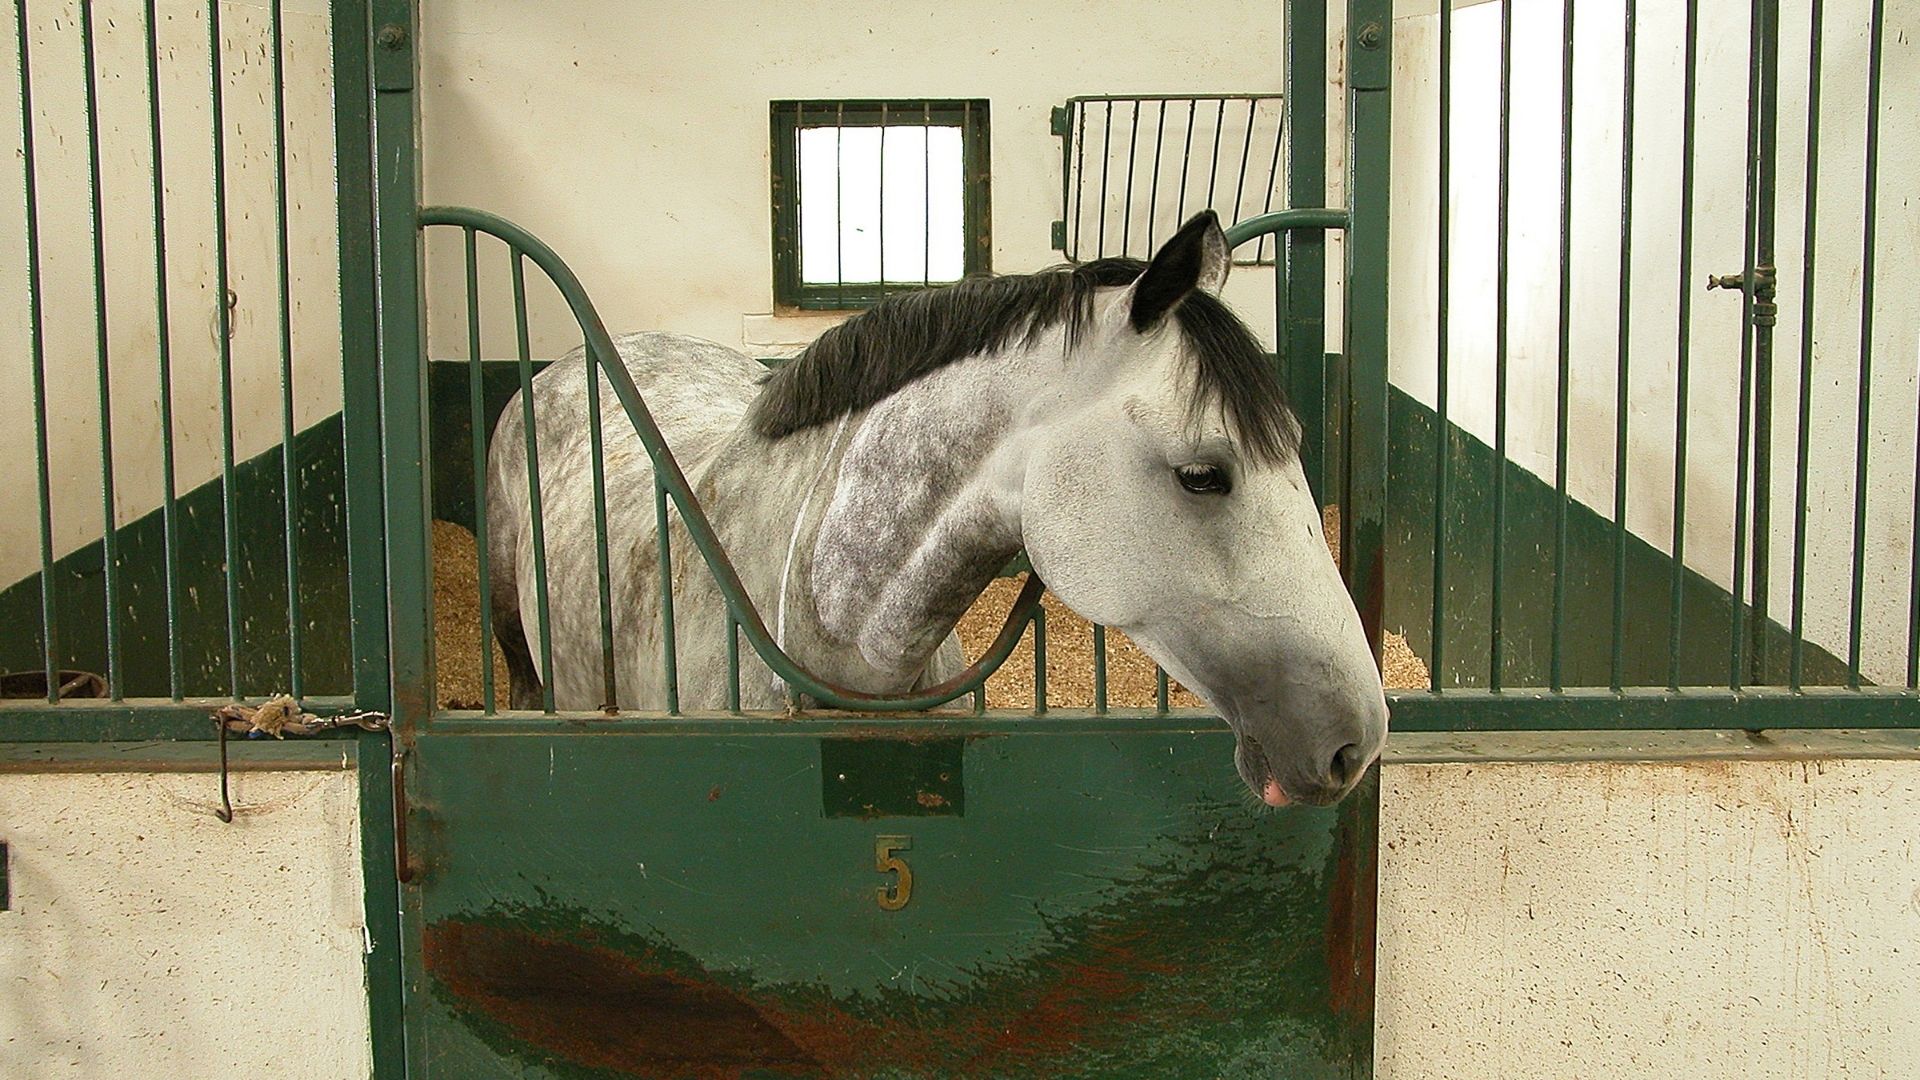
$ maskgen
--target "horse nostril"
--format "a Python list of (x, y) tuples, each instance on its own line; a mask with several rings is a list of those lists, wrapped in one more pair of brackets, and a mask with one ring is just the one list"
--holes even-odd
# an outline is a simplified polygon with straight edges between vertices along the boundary
[(1365, 768), (1364, 754), (1358, 744), (1349, 743), (1336, 752), (1330, 767), (1330, 776), (1332, 784), (1336, 787), (1343, 788)]

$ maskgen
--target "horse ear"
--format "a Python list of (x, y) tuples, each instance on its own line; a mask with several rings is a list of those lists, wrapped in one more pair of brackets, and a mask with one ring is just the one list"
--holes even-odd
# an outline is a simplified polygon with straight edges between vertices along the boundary
[(1136, 331), (1144, 331), (1156, 324), (1196, 288), (1217, 292), (1225, 282), (1230, 264), (1229, 247), (1214, 210), (1205, 210), (1195, 215), (1156, 253), (1145, 272), (1134, 285), (1130, 321)]

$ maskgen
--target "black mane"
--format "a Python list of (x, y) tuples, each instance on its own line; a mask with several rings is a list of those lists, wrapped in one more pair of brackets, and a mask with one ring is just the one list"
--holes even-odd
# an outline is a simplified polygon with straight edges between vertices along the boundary
[[(1016, 340), (1027, 342), (1064, 322), (1069, 344), (1079, 336), (1092, 312), (1095, 289), (1130, 285), (1147, 266), (1135, 259), (1110, 258), (1026, 275), (975, 276), (947, 287), (897, 294), (824, 333), (798, 357), (771, 375), (753, 407), (752, 422), (758, 433), (773, 439), (819, 425), (872, 405), (917, 378), (966, 357), (994, 351)], [(1218, 404), (1242, 449), (1256, 460), (1282, 462), (1298, 452), (1298, 430), (1270, 360), (1252, 333), (1216, 296), (1195, 289), (1172, 312), (1185, 338), (1197, 390), (1191, 409)]]

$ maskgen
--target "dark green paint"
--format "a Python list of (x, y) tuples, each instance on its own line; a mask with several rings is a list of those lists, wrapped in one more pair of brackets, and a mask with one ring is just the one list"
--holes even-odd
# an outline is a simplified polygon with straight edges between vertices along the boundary
[(826, 817), (853, 817), (867, 819), (897, 817), (965, 816), (964, 738), (946, 738), (919, 740), (861, 738), (826, 738), (820, 740), (821, 804)]
[[(243, 649), (231, 659), (228, 651), (222, 486), (216, 479), (176, 498), (178, 605), (175, 623), (184, 696), (226, 694), (230, 659), (236, 661), (242, 694), (263, 696), (288, 690), (287, 576), (282, 457), (279, 446), (235, 466), (234, 511), (241, 528), (235, 544), (239, 557), (233, 577)], [(294, 440), (294, 475), (301, 490), (293, 533), (299, 557), (302, 625), (306, 635), (301, 668), (309, 694), (349, 694), (352, 680), (350, 640), (338, 630), (350, 624), (341, 424), (337, 415), (300, 432)], [(126, 697), (170, 698), (167, 531), (164, 510), (156, 510), (117, 529), (121, 670)], [(105, 600), (105, 546), (97, 540), (56, 561), (51, 582), (59, 634), (57, 656), (61, 668), (104, 672), (108, 653), (101, 613)], [(37, 573), (0, 592), (0, 624), (19, 629), (0, 637), (0, 671), (38, 670), (43, 662), (40, 627), (41, 581)]]
[[(824, 815), (822, 758), (815, 739), (765, 735), (422, 735), (412, 834), (423, 858), (422, 1067), (431, 1076), (807, 1075), (812, 1076), (1364, 1076), (1370, 1066), (1371, 994), (1354, 997), (1347, 910), (1331, 898), (1352, 892), (1351, 825), (1363, 807), (1271, 813), (1250, 804), (1228, 764), (1231, 737), (1209, 717), (1200, 731), (1140, 732), (1120, 723), (1099, 737), (1063, 737), (1039, 731), (966, 741), (966, 815), (873, 821)], [(911, 897), (899, 912), (880, 909), (874, 843), (880, 835), (910, 837)]]
[[(1449, 493), (1445, 524), (1446, 594), (1443, 599), (1444, 667), (1438, 674), (1440, 687), (1488, 686), (1490, 618), (1492, 447), (1450, 424), (1447, 468)], [(1503, 686), (1544, 687), (1550, 682), (1556, 509), (1554, 486), (1509, 462), (1506, 478)], [(1435, 415), (1424, 405), (1396, 389), (1391, 393), (1387, 564), (1396, 567), (1424, 567), (1432, 552)], [(1623, 682), (1628, 686), (1664, 686), (1667, 681), (1672, 560), (1635, 535), (1626, 540)], [(1612, 624), (1614, 531), (1612, 523), (1581, 503), (1570, 502), (1566, 508), (1567, 565), (1565, 616), (1568, 627), (1605, 628)], [(1679, 683), (1684, 686), (1723, 682), (1732, 639), (1730, 593), (1690, 569), (1681, 574), (1686, 625), (1680, 644)], [(1409, 572), (1387, 576), (1386, 624), (1403, 632), (1416, 654), (1432, 657), (1432, 581), (1428, 574)], [(1574, 632), (1564, 638), (1563, 679), (1568, 687), (1608, 685), (1612, 676), (1609, 634)], [(1802, 651), (1808, 684), (1845, 682), (1846, 664), (1809, 644)], [(1768, 653), (1778, 662), (1768, 681), (1784, 681), (1789, 633), (1775, 622), (1768, 627), (1777, 646)]]
[[(1325, 383), (1317, 359), (1325, 353), (1326, 236), (1323, 232), (1300, 230), (1287, 232), (1275, 258), (1277, 327), (1282, 377), (1303, 429), (1301, 448), (1302, 467), (1311, 491), (1322, 506), (1329, 500), (1326, 435), (1328, 411), (1324, 396)], [(1327, 4), (1289, 0), (1283, 21), (1285, 58), (1284, 129), (1289, 139), (1286, 185), (1289, 206), (1314, 207), (1326, 205)]]

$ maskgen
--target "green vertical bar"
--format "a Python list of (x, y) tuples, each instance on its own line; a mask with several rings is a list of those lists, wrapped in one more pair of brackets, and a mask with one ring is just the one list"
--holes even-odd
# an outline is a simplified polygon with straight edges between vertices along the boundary
[[(1916, 443), (1913, 491), (1914, 499), (1911, 521), (1908, 638), (1906, 684), (1909, 689), (1920, 688), (1920, 438)], [(1916, 413), (1920, 415), (1920, 402), (1916, 402)]]
[(1610, 659), (1610, 687), (1618, 692), (1622, 687), (1624, 671), (1628, 475), (1629, 382), (1633, 205), (1636, 39), (1636, 0), (1625, 0), (1624, 65), (1622, 100), (1622, 128), (1620, 248), (1616, 358), (1616, 430), (1615, 434), (1612, 611)]
[[(845, 274), (843, 254), (845, 228), (842, 211), (842, 145), (845, 132), (844, 117), (844, 102), (835, 105), (835, 236), (836, 298), (840, 307), (845, 308)], [(801, 129), (796, 120), (796, 140)]]
[(878, 269), (879, 287), (877, 295), (884, 298), (886, 294), (887, 275), (885, 265), (885, 162), (888, 103), (882, 102), (880, 106), (878, 169), (879, 176), (876, 185), (876, 233), (878, 244)]
[(1761, 163), (1765, 156), (1764, 117), (1768, 110), (1767, 55), (1770, 45), (1766, 12), (1778, 8), (1767, 0), (1754, 0), (1751, 8), (1746, 163), (1745, 255), (1743, 272), (1746, 281), (1742, 302), (1742, 336), (1738, 388), (1739, 399), (1737, 424), (1731, 619), (1728, 686), (1737, 690), (1748, 680), (1747, 621), (1747, 560), (1749, 539), (1749, 480), (1754, 447), (1757, 322), (1756, 307), (1760, 207), (1770, 200)]
[(1169, 710), (1169, 682), (1166, 672), (1156, 664), (1156, 711), (1160, 714), (1166, 714)]
[(930, 102), (922, 101), (922, 122), (923, 166), (922, 178), (923, 200), (923, 248), (922, 252), (923, 288), (931, 286), (931, 145)]
[(511, 269), (522, 415), (529, 497), (529, 520), (532, 545), (542, 682), (543, 710), (549, 713), (555, 712), (553, 661), (549, 607), (549, 585), (545, 546), (543, 496), (539, 460), (530, 342), (525, 291), (524, 255), (516, 249), (512, 254)]
[(726, 614), (728, 683), (727, 688), (727, 707), (729, 711), (736, 714), (741, 711), (739, 629), (730, 609)]
[(416, 220), (419, 181), (415, 155), (417, 127), (415, 13), (409, 0), (374, 0), (372, 64), (376, 183), (375, 230), (379, 256), (377, 309), (379, 322), (389, 602), (387, 610), (393, 719), (403, 746), (433, 712), (434, 665), (430, 487), (423, 299), (420, 287), (421, 242)]
[(1871, 19), (1867, 109), (1865, 138), (1864, 225), (1862, 248), (1862, 285), (1855, 466), (1855, 493), (1848, 658), (1850, 687), (1861, 686), (1861, 654), (1867, 497), (1873, 331), (1880, 112), (1884, 34), (1884, 0), (1873, 0)]
[(1804, 187), (1800, 352), (1795, 477), (1794, 525), (1791, 588), (1791, 634), (1788, 684), (1795, 690), (1802, 688), (1804, 668), (1804, 611), (1808, 473), (1811, 443), (1810, 422), (1813, 373), (1814, 302), (1816, 262), (1823, 5), (1822, 0), (1811, 0), (1810, 23), (1806, 161)]
[[(1326, 242), (1324, 230), (1292, 229), (1285, 233), (1284, 250), (1276, 255), (1276, 273), (1284, 274), (1284, 310), (1279, 321), (1284, 346), (1281, 356), (1289, 397), (1303, 428), (1300, 453), (1303, 472), (1319, 506), (1339, 499), (1329, 488), (1326, 467), (1326, 343), (1325, 338)], [(1283, 125), (1288, 135), (1286, 167), (1287, 205), (1296, 207), (1326, 206), (1327, 15), (1325, 3), (1314, 0), (1288, 0), (1284, 20), (1285, 76), (1283, 98)], [(1190, 111), (1188, 140), (1190, 145), (1192, 120)]]
[(1138, 131), (1140, 107), (1140, 101), (1136, 99), (1132, 103), (1132, 109), (1128, 149), (1129, 153), (1126, 182), (1124, 190), (1123, 205), (1122, 234), (1120, 254), (1124, 256), (1129, 254), (1131, 227), (1134, 206), (1132, 199), (1138, 141)]
[(362, 731), (355, 738), (355, 757), (359, 799), (359, 831), (365, 926), (365, 968), (371, 1036), (374, 1080), (401, 1080), (405, 1076), (404, 1035), (405, 1008), (401, 956), (403, 951), (401, 905), (397, 875), (392, 743), (388, 732)]
[(1695, 112), (1698, 48), (1698, 0), (1686, 0), (1685, 49), (1682, 106), (1681, 182), (1678, 233), (1679, 261), (1677, 311), (1674, 447), (1673, 520), (1670, 581), (1668, 687), (1677, 691), (1681, 681), (1681, 649), (1683, 638), (1683, 604), (1685, 577), (1685, 528), (1691, 316), (1693, 281), (1692, 213), (1695, 169)]
[[(1391, 0), (1349, 0), (1347, 7), (1347, 190), (1351, 217), (1346, 241), (1345, 308), (1346, 423), (1342, 427), (1347, 479), (1341, 519), (1348, 584), (1377, 663), (1381, 659), (1385, 582), (1384, 545), (1388, 471), (1388, 406), (1389, 234), (1391, 203), (1392, 44), (1393, 10)], [(1374, 1055), (1375, 897), (1377, 890), (1379, 788), (1377, 764), (1343, 807), (1341, 817), (1342, 872), (1332, 887), (1329, 904), (1355, 917), (1337, 922), (1327, 944), (1328, 965), (1342, 982), (1355, 988), (1351, 1006), (1341, 1010), (1342, 1044), (1350, 1049), (1349, 1069), (1358, 1076), (1371, 1075)]]
[[(1074, 212), (1071, 232), (1073, 249), (1069, 254), (1070, 260), (1078, 260), (1080, 256), (1080, 233), (1084, 210), (1085, 103), (1071, 103), (1075, 120), (1074, 152), (1075, 160), (1071, 172), (1073, 179)], [(1063, 192), (1063, 206), (1065, 197)]]
[(1512, 3), (1500, 4), (1495, 311), (1495, 401), (1489, 637), (1489, 688), (1498, 692), (1504, 685), (1504, 612), (1503, 595), (1506, 498), (1508, 352), (1508, 286), (1511, 73), (1512, 65)]
[[(299, 521), (298, 479), (295, 449), (294, 375), (291, 318), (287, 172), (286, 162), (283, 15), (283, 0), (272, 0), (269, 6), (275, 169), (275, 222), (281, 374), (283, 514), (290, 526)], [(298, 528), (288, 527), (284, 538), (290, 678), (289, 690), (296, 699), (303, 697), (303, 635), (299, 581)]]
[(146, 0), (143, 20), (148, 81), (149, 147), (152, 166), (152, 197), (154, 232), (156, 337), (162, 489), (163, 564), (167, 629), (169, 696), (176, 702), (184, 697), (180, 634), (180, 605), (178, 517), (171, 381), (170, 323), (161, 110), (155, 0)]
[(29, 44), (30, 30), (25, 0), (15, 0), (20, 87), (27, 298), (30, 338), (29, 343), (35, 431), (35, 459), (41, 563), (40, 579), (42, 635), (46, 697), (50, 703), (58, 700), (59, 668), (50, 488), (42, 295), (40, 273), (37, 186)]
[(469, 353), (469, 413), (472, 454), (475, 547), (476, 551), (478, 644), (482, 689), (482, 708), (487, 715), (496, 712), (496, 692), (493, 667), (492, 606), (489, 539), (487, 512), (488, 434), (485, 409), (476, 230), (467, 226), (463, 231)]
[(1438, 8), (1438, 43), (1439, 53), (1437, 153), (1438, 157), (1436, 311), (1436, 402), (1432, 585), (1429, 669), (1429, 690), (1442, 690), (1445, 669), (1446, 561), (1451, 442), (1449, 329), (1451, 236), (1451, 164), (1452, 0), (1440, 0)]
[[(347, 523), (346, 550), (350, 598), (350, 633), (355, 707), (383, 711), (392, 699), (388, 666), (378, 324), (376, 316), (376, 252), (374, 242), (374, 186), (369, 48), (370, 32), (366, 0), (335, 0), (331, 15), (335, 124), (335, 193), (338, 224), (344, 479)], [(382, 1044), (376, 1037), (376, 1059)]]
[(104, 242), (104, 219), (95, 54), (91, 2), (79, 3), (79, 28), (82, 53), (89, 178), (89, 200), (100, 427), (103, 527), (104, 609), (108, 695), (116, 701), (123, 697), (120, 626), (123, 604), (121, 592), (113, 449), (107, 289)]
[(1341, 517), (1344, 535), (1341, 546), (1350, 591), (1356, 599), (1371, 648), (1380, 657), (1384, 587), (1384, 529), (1387, 483), (1388, 419), (1388, 230), (1390, 209), (1391, 7), (1389, 0), (1352, 0), (1348, 10), (1349, 70), (1347, 184), (1352, 220), (1347, 239), (1346, 298), (1347, 421), (1343, 426), (1347, 451), (1346, 499)]
[(1098, 714), (1105, 714), (1108, 709), (1108, 700), (1106, 640), (1105, 626), (1096, 623), (1092, 627), (1093, 649), (1094, 710)]
[[(1274, 192), (1279, 184), (1279, 173), (1286, 133), (1282, 124), (1277, 124), (1274, 143), (1261, 211), (1263, 215), (1271, 211)], [(1265, 261), (1264, 246), (1268, 238), (1263, 236), (1256, 242), (1255, 262), (1259, 263)], [(1164, 100), (1161, 104), (1162, 117), (1160, 122), (1164, 127)], [(1279, 243), (1276, 238), (1276, 260), (1278, 260)], [(1156, 160), (1156, 172), (1159, 165)]]
[(224, 82), (218, 0), (208, 0), (211, 85), (212, 187), (214, 211), (217, 322), (221, 399), (222, 461), (222, 518), (225, 560), (223, 571), (227, 618), (229, 694), (238, 700), (241, 691), (239, 680), (241, 625), (238, 584), (239, 553), (235, 470), (230, 289), (228, 259), (228, 223), (224, 168)]
[(1034, 715), (1041, 715), (1047, 712), (1046, 633), (1046, 613), (1044, 607), (1036, 607), (1032, 621), (1034, 664), (1033, 682), (1034, 696)]
[[(331, 19), (334, 66), (336, 196), (339, 201), (344, 434), (355, 697), (359, 707), (388, 710), (398, 737), (424, 721), (431, 684), (429, 563), (425, 532), (424, 380), (419, 361), (420, 306), (415, 208), (414, 139), (410, 5), (386, 0), (384, 14), (409, 36), (397, 47), (384, 47), (376, 93), (369, 0), (333, 0)], [(372, 1070), (375, 1080), (400, 1080), (406, 1073), (401, 899), (394, 848), (393, 743), (377, 732), (357, 738)], [(397, 520), (387, 509), (389, 495), (404, 512)], [(406, 401), (382, 400), (390, 388)], [(390, 591), (387, 556), (394, 558)]]
[(1564, 638), (1568, 500), (1567, 489), (1571, 333), (1571, 265), (1572, 141), (1575, 8), (1574, 0), (1563, 0), (1563, 37), (1561, 61), (1561, 126), (1559, 212), (1559, 296), (1556, 386), (1554, 541), (1549, 686), (1557, 692), (1564, 688)]
[(1224, 115), (1226, 107), (1226, 97), (1216, 98), (1217, 104), (1214, 138), (1209, 162), (1208, 187), (1206, 207), (1216, 209), (1216, 191), (1220, 158), (1220, 149), (1224, 128)]
[(1240, 218), (1243, 204), (1245, 179), (1249, 165), (1255, 125), (1257, 102), (1255, 98), (1249, 97), (1247, 101), (1248, 109), (1247, 128), (1243, 145), (1243, 153), (1236, 185), (1234, 208), (1231, 219), (1237, 222)]
[(1104, 242), (1105, 238), (1112, 135), (1112, 101), (1103, 101), (1103, 140), (1100, 193), (1096, 211), (1098, 215), (1097, 232), (1096, 258), (1105, 256)]
[(1755, 283), (1752, 288), (1754, 355), (1753, 407), (1752, 570), (1750, 638), (1752, 679), (1763, 683), (1770, 680), (1768, 628), (1771, 568), (1772, 422), (1774, 327), (1777, 316), (1774, 279), (1778, 141), (1779, 0), (1764, 0), (1761, 6), (1764, 57), (1761, 69), (1761, 100), (1755, 236)]
[[(1152, 176), (1149, 187), (1149, 204), (1147, 216), (1147, 250), (1152, 253), (1155, 249), (1154, 243), (1157, 212), (1157, 196), (1165, 131), (1166, 99), (1162, 98), (1158, 104), (1152, 172)], [(1275, 152), (1278, 153), (1278, 141)]]
[[(1189, 99), (1189, 111), (1181, 161), (1181, 176), (1176, 208), (1176, 221), (1183, 221), (1185, 216), (1185, 199), (1191, 162), (1193, 136), (1197, 111), (1197, 99)], [(1084, 104), (1081, 108), (1082, 124), (1084, 128)], [(1292, 25), (1290, 16), (1288, 26)], [(1083, 203), (1084, 196), (1080, 198)]]
[(671, 552), (668, 525), (667, 491), (664, 483), (656, 473), (654, 485), (654, 498), (659, 576), (660, 609), (662, 625), (662, 659), (667, 711), (670, 715), (679, 713), (679, 695)]
[(614, 654), (604, 457), (604, 442), (599, 385), (601, 358), (589, 340), (584, 344), (588, 362), (586, 368), (596, 559), (596, 581), (599, 606), (603, 678), (604, 709), (611, 710), (618, 708), (618, 689)]

